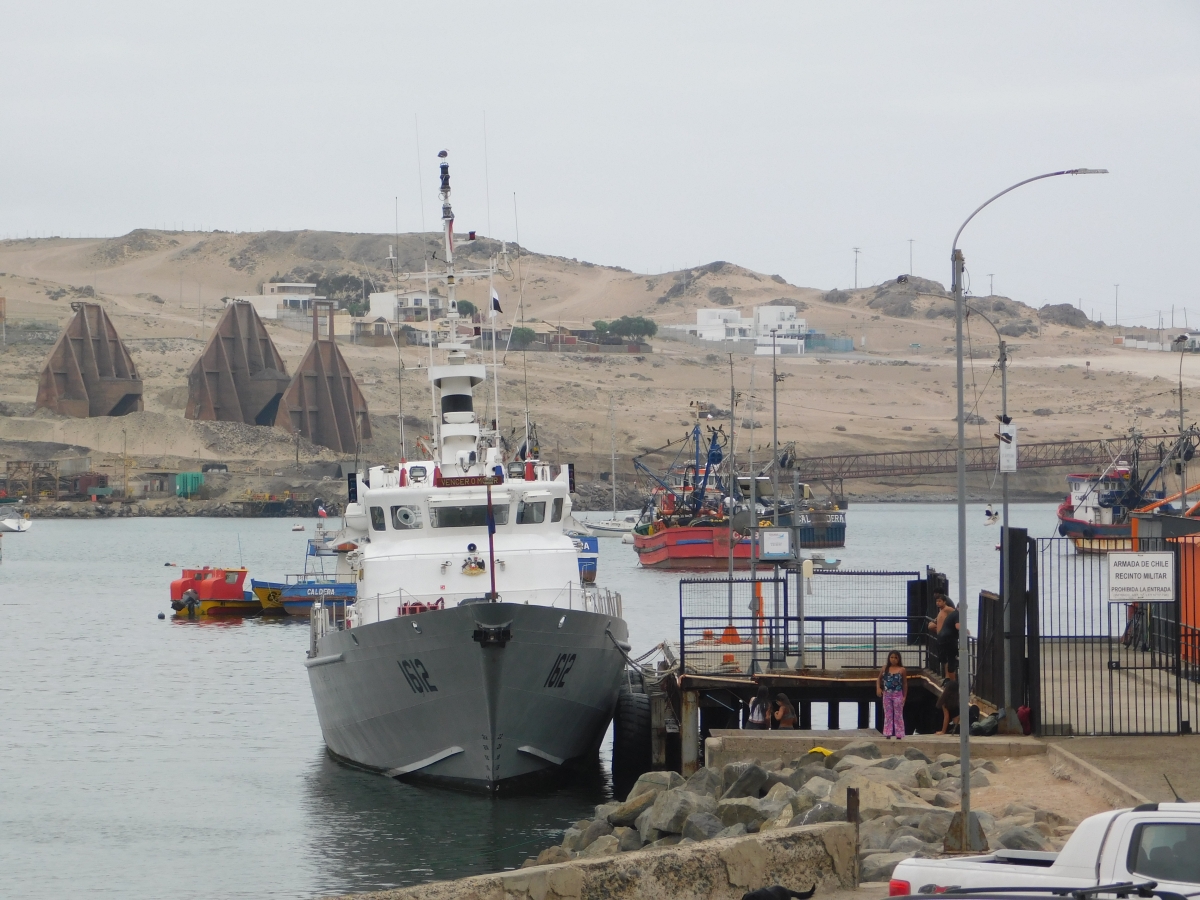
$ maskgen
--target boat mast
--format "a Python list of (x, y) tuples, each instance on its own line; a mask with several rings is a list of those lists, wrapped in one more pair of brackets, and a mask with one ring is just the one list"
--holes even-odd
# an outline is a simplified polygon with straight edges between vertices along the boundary
[(613, 397), (610, 393), (610, 407), (609, 412), (611, 440), (611, 472), (612, 504), (613, 520), (615, 523), (617, 516), (616, 462), (615, 435), (615, 420), (613, 402)]

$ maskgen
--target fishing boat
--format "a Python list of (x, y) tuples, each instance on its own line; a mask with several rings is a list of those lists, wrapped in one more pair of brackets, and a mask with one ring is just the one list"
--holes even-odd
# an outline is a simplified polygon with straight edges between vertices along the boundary
[(264, 615), (271, 616), (287, 615), (282, 602), (282, 594), (285, 584), (278, 582), (268, 582), (251, 579), (251, 591), (258, 600)]
[(280, 592), (280, 605), (287, 615), (308, 617), (313, 602), (318, 599), (334, 611), (339, 619), (345, 615), (345, 606), (354, 602), (357, 591), (356, 583), (337, 573), (337, 560), (346, 553), (357, 548), (355, 541), (345, 541), (324, 531), (324, 518), (318, 522), (316, 533), (306, 543), (305, 568), (303, 574), (286, 576)]
[(1181, 493), (1167, 497), (1165, 483), (1168, 464), (1185, 453), (1190, 457), (1190, 437), (1176, 439), (1170, 448), (1160, 445), (1158, 449), (1159, 461), (1147, 477), (1141, 477), (1139, 472), (1145, 438), (1135, 434), (1128, 444), (1109, 466), (1096, 473), (1071, 474), (1067, 476), (1069, 493), (1057, 510), (1059, 534), (1071, 540), (1077, 551), (1084, 553), (1102, 553), (1132, 550), (1132, 512), (1156, 512), (1160, 514), (1177, 514), (1183, 512), (1170, 504), (1181, 497)]
[(170, 589), (171, 606), (177, 618), (218, 617), (241, 617), (259, 614), (262, 610), (261, 604), (252, 591), (243, 590), (248, 569), (205, 566), (201, 568), (184, 568), (179, 578), (171, 582)]
[[(323, 737), (331, 754), (343, 762), (398, 778), (417, 778), (493, 792), (546, 774), (596, 752), (613, 717), (629, 648), (620, 595), (584, 586), (576, 544), (563, 530), (570, 518), (573, 470), (569, 464), (554, 466), (532, 451), (523, 461), (506, 459), (498, 429), (484, 431), (475, 410), (474, 389), (487, 382), (487, 366), (468, 362), (468, 346), (440, 346), (447, 359), (428, 368), (436, 413), (431, 453), (418, 461), (404, 458), (389, 464), (366, 464), (348, 476), (348, 499), (341, 533), (326, 542), (335, 552), (337, 578), (358, 588), (342, 622), (320, 597), (311, 605), (309, 649), (305, 661)], [(443, 150), (440, 166), (446, 272), (414, 274), (445, 286), (451, 325), (455, 326), (457, 280), (510, 273), (503, 249), (483, 269), (455, 269), (449, 166)]]
[(291, 529), (292, 532), (305, 532), (305, 526), (300, 523), (294, 523)]
[[(635, 467), (655, 482), (646, 514), (633, 531), (634, 547), (643, 568), (718, 569), (732, 564), (735, 568), (749, 568), (751, 553), (751, 520), (749, 510), (742, 508), (735, 498), (733, 479), (727, 478), (724, 446), (727, 438), (721, 428), (709, 426), (707, 441), (697, 423), (664, 478), (654, 474), (638, 457), (634, 459)], [(694, 459), (681, 462), (679, 457), (689, 444), (694, 450)]]

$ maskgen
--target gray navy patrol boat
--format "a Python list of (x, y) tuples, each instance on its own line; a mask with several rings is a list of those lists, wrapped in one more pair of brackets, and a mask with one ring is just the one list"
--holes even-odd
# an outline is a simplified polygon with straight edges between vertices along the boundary
[[(473, 391), (487, 380), (486, 366), (467, 362), (468, 346), (441, 344), (446, 364), (430, 365), (429, 374), (439, 414), (433, 458), (372, 467), (351, 476), (343, 530), (326, 543), (337, 554), (339, 579), (357, 582), (357, 599), (342, 617), (322, 602), (313, 602), (306, 666), (324, 739), (332, 754), (346, 763), (398, 777), (424, 778), (492, 791), (597, 752), (617, 704), (629, 643), (619, 595), (582, 584), (576, 543), (566, 531), (571, 525), (571, 466), (554, 467), (536, 458), (506, 461), (497, 430), (483, 431), (474, 410)], [(456, 280), (506, 274), (506, 259), (494, 256), (487, 269), (455, 271), (448, 163), (443, 150), (440, 168), (447, 269), (443, 275), (417, 274), (446, 285), (452, 334), (457, 330)]]

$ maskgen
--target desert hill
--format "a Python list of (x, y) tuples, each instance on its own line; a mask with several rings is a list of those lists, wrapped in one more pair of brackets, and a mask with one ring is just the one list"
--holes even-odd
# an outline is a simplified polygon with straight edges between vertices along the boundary
[[(652, 317), (660, 326), (653, 353), (645, 356), (508, 353), (501, 369), (501, 422), (509, 429), (523, 428), (525, 393), (545, 451), (575, 460), (585, 480), (608, 468), (608, 402), (615, 398), (621, 481), (632, 479), (631, 456), (683, 436), (700, 407), (729, 416), (729, 356), (723, 348), (675, 338), (661, 326), (695, 321), (696, 309), (728, 307), (748, 315), (755, 304), (794, 304), (813, 328), (854, 339), (854, 354), (779, 359), (780, 441), (795, 442), (801, 455), (949, 446), (954, 436), (953, 309), (943, 284), (917, 276), (850, 290), (803, 287), (723, 261), (663, 274), (639, 274), (614, 266), (541, 254), (508, 245), (514, 256), (514, 278), (498, 285), (506, 318), (515, 319), (523, 295), (525, 319), (570, 324), (630, 315)], [(29, 441), (89, 447), (101, 454), (121, 453), (123, 440), (145, 465), (236, 459), (266, 472), (295, 459), (293, 441), (244, 426), (217, 429), (183, 420), (187, 370), (200, 352), (225, 296), (258, 293), (263, 280), (339, 279), (352, 290), (386, 290), (394, 285), (385, 262), (392, 245), (403, 269), (419, 272), (426, 254), (440, 250), (440, 235), (349, 234), (325, 232), (199, 233), (139, 229), (119, 238), (0, 241), (0, 296), (7, 296), (9, 345), (0, 357), (0, 456), (18, 459)], [(1024, 441), (1119, 435), (1130, 427), (1162, 432), (1177, 425), (1176, 356), (1113, 348), (1114, 330), (1091, 322), (1070, 306), (1035, 308), (1009, 297), (971, 297), (968, 302), (1006, 335), (1013, 353), (1009, 402)], [(131, 352), (145, 382), (146, 412), (118, 420), (72, 420), (32, 411), (38, 373), (73, 300), (94, 298), (104, 304)], [(343, 351), (367, 394), (376, 437), (364, 451), (374, 459), (392, 459), (399, 451), (397, 355), (393, 347), (344, 346)], [(753, 442), (762, 460), (770, 439), (771, 360), (734, 353), (739, 455)], [(968, 403), (977, 421), (988, 422), (999, 408), (995, 331), (976, 314), (968, 319)], [(403, 403), (408, 441), (428, 430), (427, 349), (404, 347)], [(890, 486), (847, 484), (852, 495), (944, 494), (948, 479), (910, 479)], [(299, 362), (309, 335), (271, 321), (271, 335), (290, 366)], [(456, 258), (466, 264), (483, 263), (499, 242), (456, 235)], [(1019, 475), (1020, 489), (1032, 494), (1059, 494), (1062, 473)], [(487, 283), (478, 279), (461, 287), (459, 297), (486, 308)], [(971, 425), (970, 441), (991, 441), (991, 426)], [(330, 451), (301, 447), (302, 460), (332, 459)]]

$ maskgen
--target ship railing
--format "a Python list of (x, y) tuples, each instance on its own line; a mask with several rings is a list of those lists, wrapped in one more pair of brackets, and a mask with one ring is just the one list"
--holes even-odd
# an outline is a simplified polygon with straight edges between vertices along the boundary
[[(354, 604), (357, 615), (360, 620), (366, 611), (371, 610), (375, 613), (375, 622), (383, 621), (382, 609), (386, 606), (397, 605), (397, 609), (406, 602), (417, 602), (420, 598), (402, 588), (398, 588), (394, 591), (385, 593), (378, 593), (369, 597), (359, 597)], [(395, 618), (390, 613), (386, 618)]]
[(313, 602), (310, 607), (310, 646), (308, 655), (310, 659), (317, 655), (317, 641), (327, 634), (337, 630), (332, 608), (326, 606), (322, 600), (318, 599)]
[(548, 605), (552, 607), (565, 600), (568, 610), (578, 609), (582, 611), (623, 618), (623, 602), (620, 593), (608, 589), (586, 588), (573, 581), (568, 581)]

